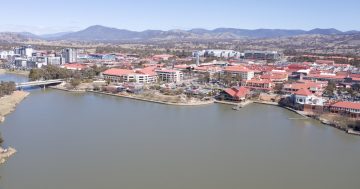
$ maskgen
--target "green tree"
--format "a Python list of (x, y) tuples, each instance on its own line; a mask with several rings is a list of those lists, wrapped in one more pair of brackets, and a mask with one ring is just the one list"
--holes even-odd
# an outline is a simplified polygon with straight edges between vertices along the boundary
[(41, 69), (31, 69), (29, 75), (30, 76), (28, 76), (31, 81), (35, 81), (41, 79), (42, 75), (42, 73)]

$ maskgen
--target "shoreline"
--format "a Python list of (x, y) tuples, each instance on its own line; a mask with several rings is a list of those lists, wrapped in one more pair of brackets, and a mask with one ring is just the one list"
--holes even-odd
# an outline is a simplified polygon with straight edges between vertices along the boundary
[(71, 90), (60, 87), (55, 86), (51, 86), (48, 88), (53, 89), (67, 92), (78, 93), (90, 93), (101, 94), (110, 96), (121, 97), (136, 100), (142, 101), (155, 103), (167, 105), (184, 106), (198, 106), (212, 104), (214, 103), (214, 100), (205, 101), (201, 102), (197, 102), (181, 103), (177, 103), (165, 101), (155, 100), (138, 97), (129, 95), (117, 94), (103, 92), (90, 90)]
[(21, 102), (30, 94), (29, 92), (21, 91), (14, 91), (11, 95), (7, 95), (0, 98), (0, 123), (4, 122), (5, 121), (5, 117), (14, 111), (15, 111), (17, 105)]
[(121, 97), (136, 100), (149, 102), (167, 105), (182, 106), (194, 106), (207, 105), (215, 103), (227, 105), (232, 105), (239, 106), (243, 108), (248, 105), (253, 103), (258, 104), (276, 106), (287, 110), (295, 113), (304, 118), (298, 118), (301, 119), (308, 119), (312, 118), (314, 120), (319, 121), (323, 124), (337, 129), (343, 131), (348, 134), (355, 135), (360, 135), (360, 132), (355, 131), (351, 129), (343, 129), (337, 126), (336, 124), (329, 120), (324, 121), (320, 117), (314, 116), (309, 115), (304, 112), (293, 109), (289, 107), (280, 106), (277, 102), (270, 102), (258, 100), (250, 100), (243, 102), (238, 103), (236, 102), (221, 101), (215, 100), (205, 101), (201, 103), (177, 103), (155, 100), (147, 99), (139, 97), (127, 95), (119, 94), (115, 94), (97, 91), (88, 90), (88, 91), (73, 90), (69, 90), (61, 88), (55, 87), (50, 87), (50, 88), (63, 91), (70, 92), (88, 92), (97, 94), (101, 94), (110, 96)]
[(29, 71), (17, 70), (12, 71), (7, 69), (0, 69), (0, 74), (12, 74), (24, 76), (28, 76), (30, 72)]
[(102, 92), (94, 91), (86, 91), (89, 92), (97, 94), (100, 94), (112, 96), (127, 98), (142, 101), (151, 102), (155, 103), (168, 105), (183, 106), (195, 106), (206, 105), (213, 104), (214, 102), (213, 100), (205, 101), (201, 103), (177, 103), (162, 101), (148, 99), (137, 97), (125, 95), (119, 94), (114, 94)]
[(83, 90), (75, 90), (63, 88), (55, 86), (50, 86), (47, 88), (54, 89), (67, 92), (80, 93), (84, 93), (88, 91)]
[[(21, 102), (30, 94), (29, 92), (19, 91), (15, 91), (10, 95), (8, 95), (0, 98), (0, 124), (5, 121), (5, 117), (14, 111), (15, 111), (17, 105)], [(1, 146), (0, 148), (0, 164), (1, 164), (5, 163), (8, 158), (16, 153), (16, 150), (13, 148), (9, 147), (5, 149), (4, 150)]]

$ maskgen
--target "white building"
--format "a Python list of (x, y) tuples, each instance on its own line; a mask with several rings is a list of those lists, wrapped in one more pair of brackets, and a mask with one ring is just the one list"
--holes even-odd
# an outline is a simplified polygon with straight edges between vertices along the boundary
[(29, 45), (27, 46), (23, 46), (15, 48), (14, 49), (14, 54), (21, 55), (19, 56), (26, 57), (32, 57), (32, 55), (34, 51), (34, 49)]
[(193, 52), (193, 56), (196, 57), (197, 55), (199, 56), (210, 57), (227, 58), (239, 58), (241, 54), (240, 52), (231, 50), (226, 50), (213, 49), (209, 50), (205, 50)]
[(323, 106), (324, 104), (324, 99), (313, 94), (310, 90), (306, 89), (301, 89), (294, 93), (294, 100), (296, 104), (306, 105), (319, 106)]
[(0, 58), (3, 59), (8, 59), (12, 57), (13, 55), (14, 57), (14, 52), (12, 51), (1, 51), (0, 54)]
[(169, 82), (175, 82), (173, 83), (179, 82), (183, 80), (183, 73), (181, 71), (177, 70), (159, 69), (161, 70), (155, 70), (161, 82), (162, 81)]
[(62, 59), (64, 58), (60, 57), (47, 57), (47, 64), (50, 65), (61, 65), (62, 63)]

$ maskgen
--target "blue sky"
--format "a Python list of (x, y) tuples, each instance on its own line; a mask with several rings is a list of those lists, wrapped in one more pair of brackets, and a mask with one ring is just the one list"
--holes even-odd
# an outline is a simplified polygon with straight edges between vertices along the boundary
[(159, 29), (163, 30), (201, 28), (211, 29), (219, 27), (228, 27), (250, 29), (266, 28), (293, 29), (336, 28), (342, 30), (360, 30), (360, 0), (354, 0), (234, 0), (156, 0), (131, 0), (126, 1), (118, 0), (20, 0), (13, 1), (0, 0), (2, 7), (0, 14), (2, 21), (0, 25), (0, 31), (13, 31), (18, 32), (27, 31), (39, 34), (80, 30), (92, 25), (102, 25), (138, 31), (149, 29)]

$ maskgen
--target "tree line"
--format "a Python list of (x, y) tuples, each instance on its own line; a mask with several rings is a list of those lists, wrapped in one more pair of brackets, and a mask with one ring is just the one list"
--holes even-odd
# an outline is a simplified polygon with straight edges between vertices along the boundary
[(29, 79), (32, 81), (40, 80), (61, 79), (75, 78), (80, 79), (92, 79), (96, 76), (97, 76), (106, 69), (103, 67), (98, 67), (95, 65), (86, 69), (82, 70), (67, 70), (67, 69), (52, 65), (46, 65), (48, 66), (44, 66), (41, 68), (31, 69), (29, 75)]

